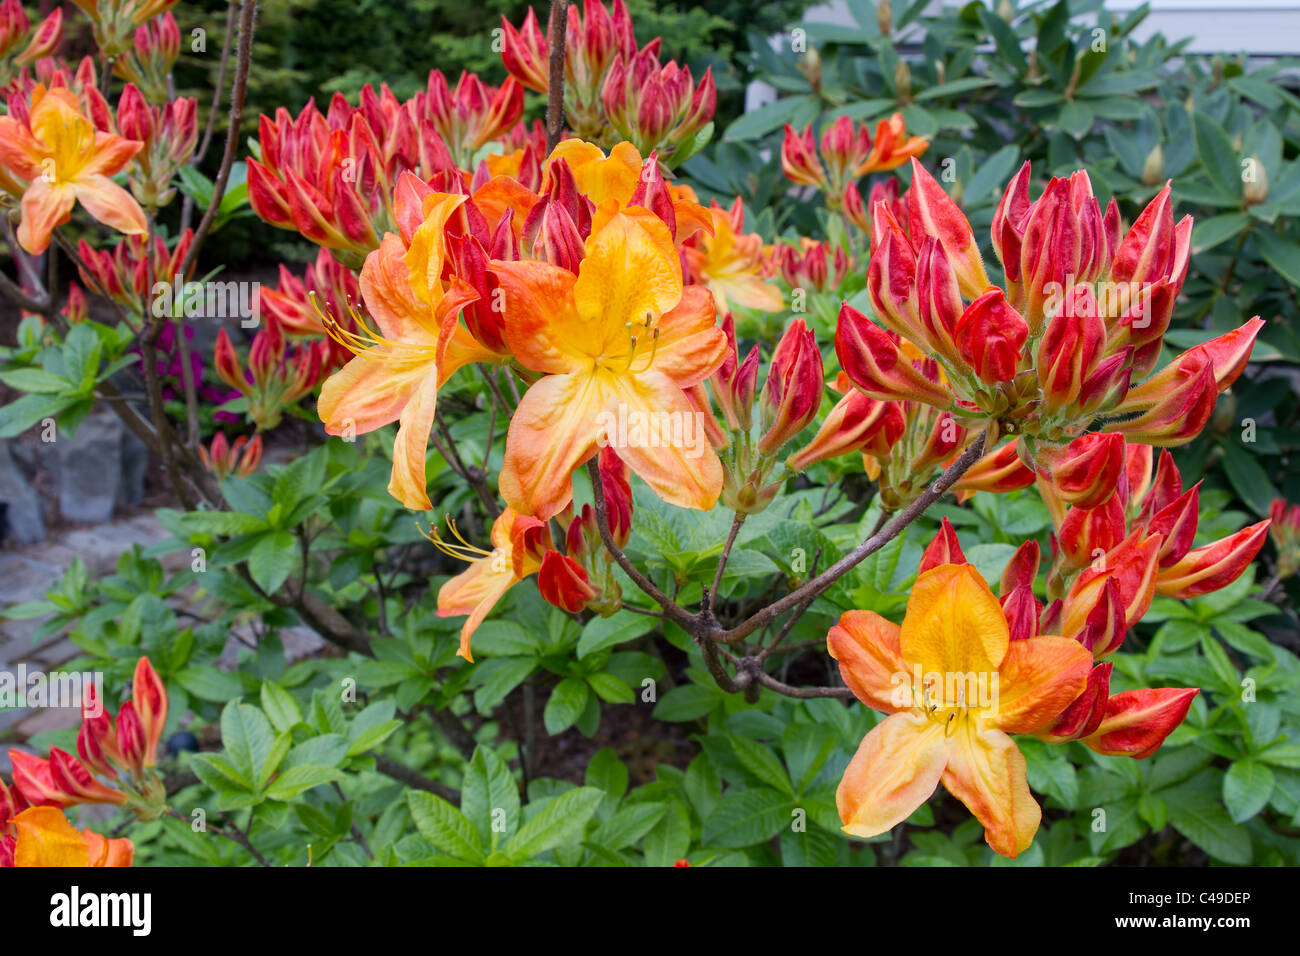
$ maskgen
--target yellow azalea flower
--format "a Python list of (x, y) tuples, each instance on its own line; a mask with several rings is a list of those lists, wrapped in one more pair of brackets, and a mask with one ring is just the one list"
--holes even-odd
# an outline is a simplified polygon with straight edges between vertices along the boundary
[(491, 263), (504, 294), (506, 337), (517, 362), (542, 376), (528, 389), (511, 421), (499, 487), (508, 506), (547, 520), (571, 501), (570, 474), (606, 444), (613, 445), (622, 459), (666, 501), (707, 511), (716, 503), (722, 485), (721, 463), (703, 435), (684, 390), (704, 380), (722, 364), (727, 344), (710, 297), (702, 287), (683, 287), (679, 256), (665, 223), (636, 206), (618, 213), (611, 202), (598, 209), (577, 276), (564, 268), (537, 261)]
[(458, 322), (459, 311), (477, 295), (457, 278), (445, 288), (441, 279), (445, 254), (443, 227), (466, 197), (434, 193), (424, 199), (425, 222), (416, 230), (408, 250), (398, 235), (386, 233), (379, 248), (366, 257), (359, 283), (367, 310), (379, 328), (372, 332), (355, 316), (362, 333), (347, 332), (332, 317), (323, 317), (330, 334), (357, 355), (323, 384), (317, 410), (328, 434), (348, 436), (365, 433), (398, 421), (389, 492), (407, 507), (424, 511), (432, 507), (426, 492), (426, 460), (428, 437), (433, 426), (438, 385), (464, 364), (498, 358), (478, 344)]
[(452, 529), (458, 541), (449, 543), (431, 531), (430, 538), (443, 552), (470, 562), (468, 569), (442, 585), (437, 599), (439, 617), (469, 615), (462, 627), (458, 655), (471, 662), (470, 637), (509, 588), (539, 570), (544, 553), (551, 548), (550, 528), (543, 522), (507, 509), (495, 521), (491, 534), (493, 550), (489, 552), (474, 547), (463, 539), (453, 524)]
[(688, 269), (694, 278), (708, 287), (716, 300), (719, 311), (726, 313), (736, 306), (772, 312), (783, 310), (785, 303), (781, 291), (763, 277), (765, 263), (761, 236), (739, 234), (743, 223), (743, 206), (739, 197), (729, 213), (715, 203), (711, 209), (712, 235), (700, 233), (684, 249)]
[(845, 772), (837, 792), (837, 804), (846, 834), (865, 838), (885, 832), (909, 817), (941, 783), (984, 824), (986, 841), (997, 853), (1013, 858), (1030, 846), (1042, 814), (1027, 785), (1025, 760), (1009, 733), (1031, 733), (1050, 723), (1083, 692), (1092, 664), (1091, 654), (1077, 641), (1057, 636), (1041, 636), (1012, 642), (1003, 609), (973, 565), (946, 563), (921, 574), (913, 588), (901, 628), (871, 611), (847, 611), (828, 635), (828, 650), (838, 662), (846, 685), (870, 708), (892, 714), (868, 733)]
[[(645, 161), (633, 144), (625, 141), (615, 145), (607, 156), (597, 145), (577, 139), (567, 139), (557, 144), (543, 167), (544, 175), (553, 163), (562, 159), (569, 166), (579, 190), (599, 207), (614, 199), (619, 209), (627, 207), (641, 182)], [(676, 241), (682, 241), (699, 231), (711, 232), (713, 220), (708, 210), (701, 206), (693, 189), (686, 185), (667, 183), (667, 190), (676, 222)]]
[(47, 250), (53, 229), (67, 222), (77, 201), (98, 221), (128, 235), (146, 234), (148, 227), (143, 211), (130, 193), (107, 178), (121, 170), (142, 147), (142, 143), (97, 130), (83, 112), (75, 94), (62, 86), (47, 90), (39, 84), (31, 92), (30, 122), (26, 124), (11, 116), (0, 117), (0, 162), (16, 180), (26, 181), (20, 204), (22, 216), (17, 235), (19, 244), (28, 252), (36, 255)]
[(131, 840), (123, 838), (108, 839), (88, 829), (79, 831), (72, 827), (62, 810), (47, 806), (26, 809), (11, 820), (16, 832), (13, 864), (18, 867), (128, 867), (132, 864), (134, 848)]

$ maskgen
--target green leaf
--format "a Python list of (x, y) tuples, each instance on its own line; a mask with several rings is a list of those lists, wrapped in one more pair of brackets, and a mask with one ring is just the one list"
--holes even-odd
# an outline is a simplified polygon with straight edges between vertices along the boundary
[(673, 722), (683, 722), (697, 719), (709, 713), (718, 704), (718, 694), (713, 689), (696, 684), (686, 684), (670, 689), (660, 700), (654, 710), (654, 719)]
[(808, 95), (781, 99), (765, 105), (744, 114), (727, 128), (723, 139), (729, 141), (752, 139), (768, 133), (787, 123), (795, 123), (804, 115), (810, 112), (816, 116), (816, 101)]
[(608, 820), (600, 824), (590, 837), (590, 842), (609, 850), (619, 850), (630, 846), (647, 834), (660, 820), (667, 810), (667, 803), (643, 803), (625, 807), (616, 813)]
[(1258, 229), (1254, 236), (1255, 244), (1262, 258), (1292, 285), (1300, 286), (1300, 246), (1288, 239), (1273, 233)]
[(569, 677), (560, 681), (553, 690), (544, 711), (544, 723), (548, 733), (554, 735), (561, 733), (572, 725), (586, 708), (589, 691), (586, 682), (578, 678)]
[(407, 791), (407, 801), (412, 819), (421, 835), (436, 848), (458, 859), (481, 864), (484, 859), (482, 843), (479, 835), (474, 826), (464, 814), (445, 800), (433, 794), (421, 791)]
[(609, 673), (589, 674), (586, 679), (588, 683), (600, 699), (609, 703), (626, 704), (635, 703), (636, 699), (635, 691), (625, 682), (621, 678)]
[(262, 707), (276, 730), (280, 732), (287, 731), (302, 720), (301, 712), (292, 696), (288, 692), (272, 681), (263, 681), (260, 695)]
[(225, 703), (240, 695), (243, 691), (242, 684), (237, 676), (217, 670), (209, 665), (184, 669), (176, 673), (174, 678), (187, 692), (201, 700), (218, 703)]
[(1216, 859), (1228, 864), (1241, 866), (1248, 865), (1252, 858), (1251, 840), (1248, 831), (1232, 822), (1213, 794), (1205, 791), (1187, 788), (1171, 788), (1163, 794), (1169, 806), (1169, 819), (1172, 826), (1181, 834)]
[(298, 566), (300, 554), (297, 540), (293, 534), (285, 529), (262, 536), (254, 546), (248, 560), (248, 569), (254, 581), (268, 595), (278, 591), (288, 577)]
[(1241, 172), (1236, 154), (1226, 133), (1208, 114), (1201, 110), (1193, 112), (1193, 132), (1200, 160), (1211, 182), (1228, 196), (1242, 196)]
[(462, 787), (461, 810), (475, 826), (482, 838), (482, 846), (495, 851), (500, 839), (508, 838), (518, 825), (520, 809), (519, 792), (509, 770), (502, 760), (489, 748), (478, 746), (466, 771)]
[(57, 418), (58, 414), (78, 400), (74, 397), (38, 394), (24, 395), (10, 403), (0, 407), (0, 438), (13, 438), (27, 430), (31, 426), (47, 418)]
[(595, 617), (584, 626), (577, 647), (577, 655), (580, 660), (593, 653), (638, 637), (652, 630), (658, 623), (655, 618), (645, 615), (640, 615), (629, 612), (608, 617)]
[(740, 791), (732, 790), (726, 793), (704, 822), (702, 840), (706, 846), (729, 848), (745, 847), (768, 840), (791, 821), (792, 802), (788, 795), (766, 788), (751, 788)]
[(593, 787), (580, 787), (562, 794), (551, 801), (535, 816), (522, 826), (505, 848), (505, 854), (517, 861), (526, 860), (568, 843), (577, 842), (604, 796), (604, 791)]
[(1232, 212), (1197, 221), (1194, 226), (1191, 243), (1193, 252), (1198, 254), (1214, 247), (1238, 234), (1251, 223), (1250, 216), (1242, 212)]
[(258, 708), (233, 699), (223, 710), (220, 722), (223, 748), (234, 766), (250, 779), (257, 780), (272, 750), (275, 734), (266, 716)]
[(1272, 771), (1264, 764), (1251, 759), (1234, 761), (1224, 776), (1223, 787), (1224, 804), (1234, 823), (1241, 823), (1253, 817), (1268, 803), (1274, 788), (1274, 777)]
[(739, 761), (745, 769), (763, 783), (792, 796), (793, 790), (786, 771), (774, 753), (764, 745), (747, 737), (729, 733), (727, 737)]
[(287, 801), (314, 787), (343, 779), (343, 774), (334, 768), (312, 765), (304, 765), (291, 768), (274, 780), (266, 789), (265, 794), (270, 800)]

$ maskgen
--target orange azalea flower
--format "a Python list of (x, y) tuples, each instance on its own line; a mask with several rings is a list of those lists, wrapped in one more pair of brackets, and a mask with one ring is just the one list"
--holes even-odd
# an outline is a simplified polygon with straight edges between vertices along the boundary
[(506, 337), (518, 363), (543, 375), (527, 392), (511, 420), (499, 486), (506, 503), (517, 511), (547, 520), (571, 501), (570, 474), (607, 444), (666, 501), (706, 511), (716, 503), (723, 482), (719, 457), (705, 441), (691, 441), (697, 420), (683, 390), (703, 381), (721, 365), (727, 344), (710, 297), (703, 287), (683, 287), (680, 260), (667, 225), (636, 206), (619, 213), (609, 201), (598, 210), (578, 273), (539, 261), (492, 261), (504, 295)]
[(432, 507), (427, 495), (425, 471), (428, 436), (433, 425), (438, 385), (465, 363), (494, 360), (495, 356), (479, 345), (457, 321), (461, 308), (474, 299), (475, 293), (456, 278), (445, 289), (441, 277), (445, 255), (443, 226), (467, 197), (437, 193), (424, 197), (425, 220), (413, 235), (409, 250), (398, 235), (386, 233), (379, 248), (367, 255), (359, 282), (367, 310), (380, 330), (373, 333), (358, 320), (362, 333), (346, 331), (331, 317), (322, 317), (332, 335), (357, 355), (323, 384), (317, 410), (330, 435), (356, 435), (399, 421), (389, 492), (407, 507), (424, 511)]
[(32, 89), (28, 124), (12, 116), (0, 117), (0, 163), (19, 180), (27, 181), (21, 199), (22, 218), (17, 235), (19, 244), (28, 252), (36, 255), (47, 250), (53, 229), (69, 220), (77, 201), (97, 220), (128, 235), (145, 234), (149, 229), (142, 209), (128, 192), (108, 178), (121, 170), (142, 147), (142, 143), (97, 130), (83, 113), (76, 95), (62, 86), (47, 90), (39, 84)]
[(1084, 691), (1093, 656), (1077, 641), (1057, 636), (1040, 636), (1013, 641), (1001, 604), (971, 564), (944, 564), (922, 573), (913, 588), (901, 628), (871, 611), (847, 611), (828, 635), (828, 650), (839, 663), (844, 681), (867, 706), (892, 714), (868, 733), (845, 772), (837, 792), (837, 804), (845, 832), (861, 838), (881, 834), (909, 817), (941, 783), (983, 823), (987, 842), (997, 853), (1013, 858), (1030, 846), (1042, 814), (1027, 785), (1025, 760), (1009, 734), (1034, 732), (1052, 721)]
[(683, 249), (689, 271), (696, 280), (706, 285), (712, 292), (720, 312), (726, 313), (736, 306), (773, 312), (782, 310), (785, 306), (784, 297), (778, 288), (764, 279), (765, 259), (761, 237), (756, 234), (742, 235), (744, 216), (743, 202), (738, 196), (729, 213), (714, 202), (710, 210), (714, 234), (699, 234)]
[(897, 112), (889, 118), (878, 123), (874, 140), (867, 158), (853, 170), (856, 176), (862, 176), (868, 173), (895, 169), (912, 158), (922, 155), (930, 145), (928, 138), (920, 136), (908, 136), (902, 114)]
[(13, 853), (14, 867), (128, 867), (132, 864), (134, 849), (132, 842), (125, 838), (108, 839), (89, 829), (79, 831), (72, 827), (62, 811), (53, 807), (41, 806), (27, 809), (12, 819), (16, 833), (16, 840)]
[(545, 523), (507, 508), (495, 521), (491, 534), (493, 550), (489, 552), (472, 546), (461, 537), (453, 523), (452, 530), (457, 542), (447, 542), (431, 530), (429, 537), (443, 552), (470, 562), (467, 570), (443, 584), (438, 594), (438, 617), (469, 615), (462, 627), (458, 655), (471, 662), (470, 637), (510, 587), (539, 570), (544, 553), (552, 548), (549, 526)]

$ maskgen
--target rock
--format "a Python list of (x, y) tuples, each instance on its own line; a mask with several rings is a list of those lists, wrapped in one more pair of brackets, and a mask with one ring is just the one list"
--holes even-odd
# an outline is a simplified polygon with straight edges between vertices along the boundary
[(144, 497), (146, 478), (150, 462), (150, 453), (147, 445), (123, 426), (121, 433), (122, 440), (121, 453), (121, 481), (118, 494), (118, 505), (122, 507), (133, 507), (139, 504)]
[(21, 543), (32, 543), (45, 540), (46, 535), (42, 511), (43, 505), (39, 496), (24, 476), (13, 456), (8, 441), (0, 439), (0, 502), (4, 507), (4, 539), (15, 540)]
[(98, 523), (111, 520), (118, 500), (122, 483), (123, 427), (110, 409), (98, 409), (86, 417), (73, 437), (60, 433), (54, 443), (57, 464), (56, 479), (60, 511), (68, 521)]

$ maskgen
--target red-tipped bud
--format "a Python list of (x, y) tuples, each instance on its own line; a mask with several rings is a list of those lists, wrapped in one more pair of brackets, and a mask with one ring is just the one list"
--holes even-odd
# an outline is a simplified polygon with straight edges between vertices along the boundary
[(1022, 585), (1012, 589), (1000, 599), (1009, 630), (1009, 639), (1013, 641), (1029, 639), (1038, 636), (1040, 616), (1042, 608), (1033, 593), (1032, 586)]
[(1036, 456), (1036, 470), (1062, 501), (1083, 508), (1094, 508), (1101, 504), (1114, 493), (1125, 462), (1125, 443), (1122, 435), (1092, 432), (1081, 436), (1066, 446), (1043, 446)]
[(164, 684), (147, 657), (142, 657), (138, 660), (133, 679), (132, 702), (144, 728), (146, 744), (144, 762), (145, 768), (154, 766), (157, 759), (157, 750), (166, 724), (168, 712), (168, 695)]
[[(1107, 426), (1108, 432), (1124, 435), (1128, 440), (1161, 447), (1173, 447), (1189, 442), (1203, 430), (1213, 413), (1218, 393), (1212, 366), (1208, 359), (1199, 357), (1181, 366), (1174, 366), (1172, 377), (1162, 384), (1162, 392), (1144, 413), (1134, 418)], [(1115, 412), (1129, 411), (1126, 400), (1116, 407)]]
[(62, 808), (72, 805), (77, 802), (54, 782), (49, 761), (24, 752), (10, 749), (9, 753), (14, 787), (22, 798), (30, 806), (52, 806)]
[(1017, 588), (1026, 587), (1031, 589), (1036, 579), (1041, 559), (1040, 549), (1037, 541), (1031, 539), (1023, 543), (1016, 551), (1005, 567), (1000, 580), (1000, 593), (1006, 595)]
[(1226, 586), (1238, 578), (1258, 554), (1267, 536), (1269, 521), (1265, 520), (1248, 527), (1229, 537), (1189, 551), (1175, 564), (1160, 571), (1155, 588), (1161, 595), (1178, 599), (1186, 599), (1211, 592)]
[(121, 805), (126, 803), (127, 797), (123, 792), (111, 789), (100, 783), (88, 769), (78, 760), (59, 748), (51, 748), (49, 763), (51, 778), (55, 786), (69, 797), (72, 804), (104, 804)]
[(1104, 716), (1096, 731), (1084, 741), (1093, 751), (1110, 756), (1131, 756), (1138, 759), (1152, 755), (1184, 720), (1194, 698), (1200, 691), (1195, 688), (1162, 688), (1125, 691), (1109, 698)]
[(137, 776), (143, 774), (148, 745), (145, 728), (135, 708), (133, 701), (126, 701), (120, 710), (116, 722), (116, 743), (125, 765)]
[(884, 401), (916, 401), (942, 408), (948, 408), (953, 402), (952, 394), (916, 368), (903, 352), (896, 335), (882, 330), (860, 312), (845, 303), (841, 307), (836, 330), (835, 347), (841, 366), (854, 384), (871, 397)]
[(764, 433), (757, 445), (762, 454), (773, 454), (796, 436), (813, 421), (820, 407), (825, 382), (822, 360), (814, 334), (801, 319), (796, 319), (787, 329), (774, 353), (763, 394), (761, 423)]
[(784, 137), (781, 153), (782, 168), (787, 178), (798, 184), (823, 188), (827, 183), (826, 173), (817, 154), (817, 149), (811, 125), (801, 133), (796, 133), (790, 125), (786, 124), (784, 128)]
[(850, 387), (849, 392), (836, 404), (811, 442), (787, 460), (787, 465), (794, 471), (801, 471), (819, 461), (858, 451), (881, 457), (900, 439), (906, 428), (906, 421), (901, 408), (895, 403), (877, 401)]
[(990, 285), (974, 235), (965, 216), (943, 189), (916, 159), (911, 158), (912, 184), (907, 194), (909, 233), (918, 242), (922, 236), (934, 236), (943, 247), (948, 259), (957, 275), (963, 296), (974, 300)]
[(1070, 565), (1077, 568), (1087, 566), (1117, 546), (1125, 538), (1127, 526), (1124, 507), (1120, 495), (1115, 493), (1097, 507), (1089, 508), (1076, 506), (1069, 509), (1057, 533), (1058, 542), (1063, 556)]
[(957, 321), (954, 332), (957, 348), (962, 359), (987, 384), (997, 384), (1011, 379), (1016, 375), (1022, 349), (1030, 331), (1023, 317), (1006, 302), (1004, 290), (991, 286), (970, 304)]
[(942, 519), (940, 528), (924, 552), (918, 568), (918, 575), (944, 564), (967, 564), (954, 529), (946, 516)]
[(591, 587), (586, 571), (573, 559), (556, 551), (550, 551), (544, 556), (538, 575), (538, 588), (543, 598), (552, 605), (572, 613), (580, 612), (589, 601), (597, 596), (596, 590)]
[(986, 454), (974, 463), (952, 487), (954, 491), (962, 495), (968, 495), (978, 491), (1002, 493), (1027, 487), (1035, 482), (1035, 472), (1025, 465), (1018, 454), (1018, 441), (1013, 441), (992, 452)]
[(246, 395), (250, 393), (251, 389), (245, 377), (239, 358), (231, 341), (224, 328), (218, 331), (214, 355), (214, 364), (219, 377), (228, 385)]

